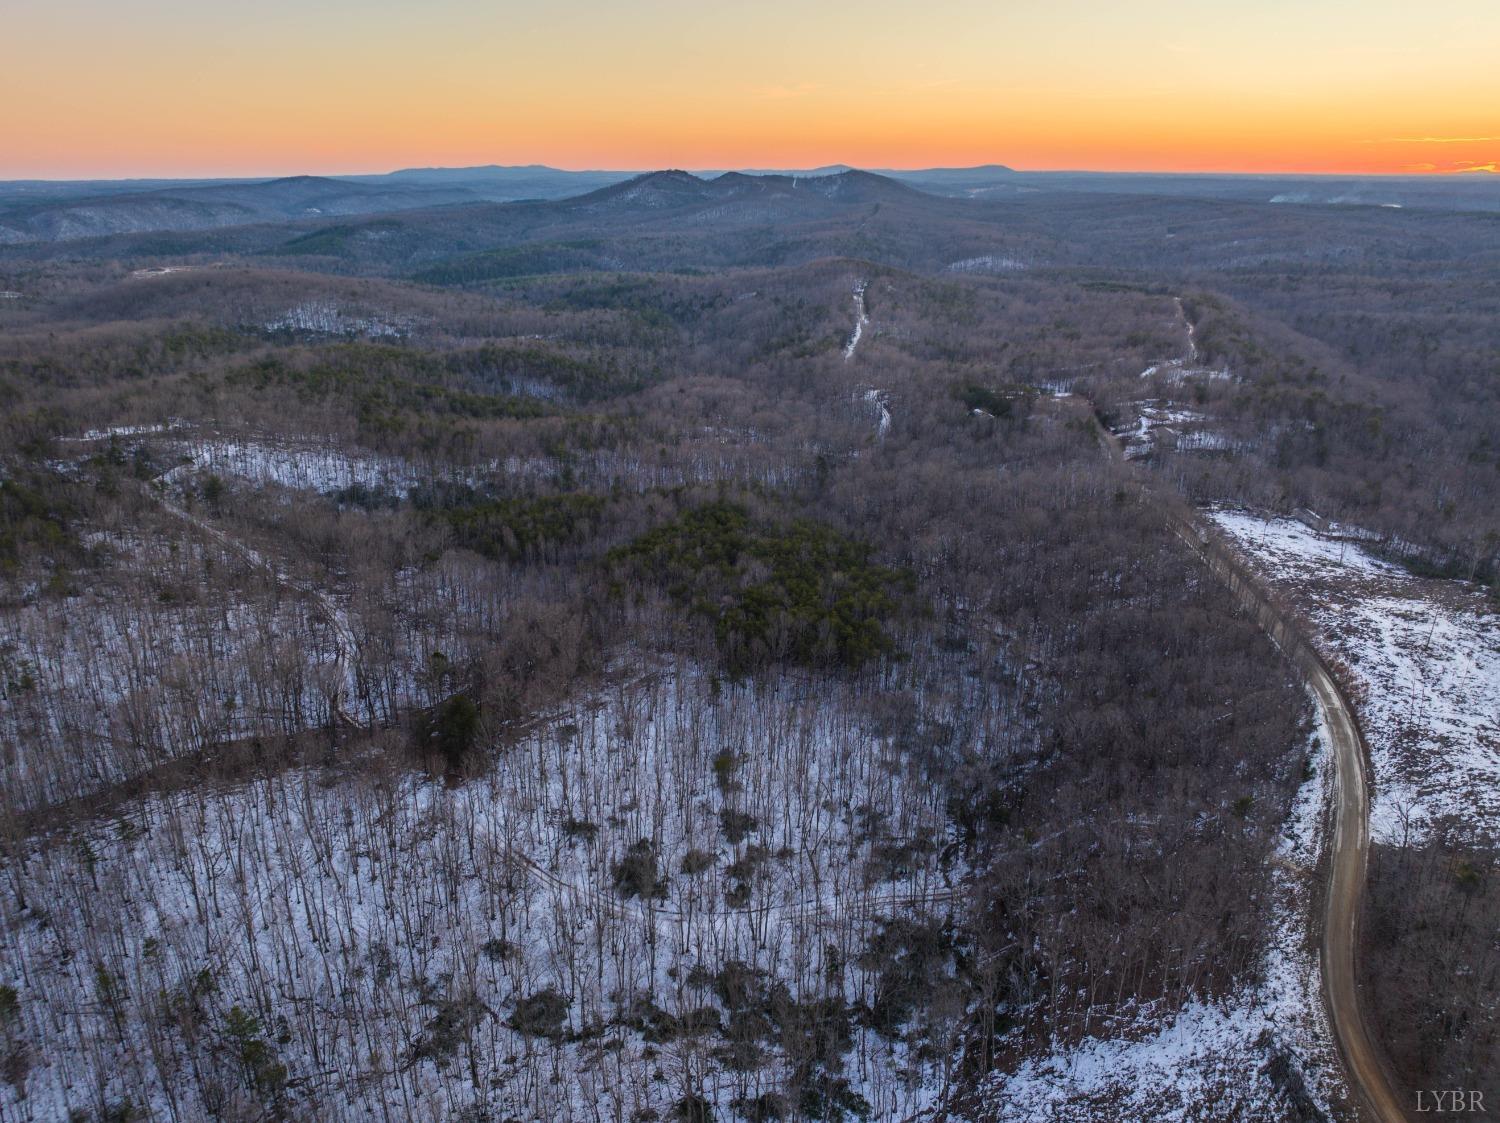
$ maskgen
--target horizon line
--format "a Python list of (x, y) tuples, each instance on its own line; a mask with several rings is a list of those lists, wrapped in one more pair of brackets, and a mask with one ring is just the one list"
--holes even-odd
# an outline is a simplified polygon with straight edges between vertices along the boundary
[(806, 168), (747, 167), (687, 167), (679, 164), (637, 168), (567, 167), (536, 162), (512, 164), (503, 163), (406, 165), (382, 171), (325, 172), (313, 171), (205, 173), (149, 173), (122, 175), (36, 175), (8, 176), (0, 171), (0, 183), (57, 183), (61, 184), (259, 180), (270, 181), (300, 177), (334, 179), (388, 176), (409, 171), (459, 171), (488, 169), (513, 170), (536, 169), (564, 174), (599, 174), (637, 176), (677, 170), (700, 176), (725, 174), (794, 175), (834, 168), (874, 173), (911, 174), (933, 171), (975, 171), (994, 167), (1018, 175), (1192, 176), (1205, 177), (1330, 179), (1338, 178), (1419, 179), (1444, 179), (1500, 175), (1500, 169), (1482, 166), (1448, 169), (1431, 168), (1396, 171), (1336, 171), (1187, 169), (1129, 169), (1074, 167), (1022, 168), (995, 161), (977, 164), (939, 164), (904, 167), (854, 165), (837, 161)]

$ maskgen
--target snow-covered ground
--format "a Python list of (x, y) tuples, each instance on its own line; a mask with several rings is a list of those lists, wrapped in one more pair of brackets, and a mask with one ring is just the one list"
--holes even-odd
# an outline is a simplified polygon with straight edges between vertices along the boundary
[(1211, 381), (1228, 381), (1234, 378), (1227, 365), (1221, 368), (1206, 368), (1190, 366), (1180, 359), (1173, 359), (1152, 364), (1141, 372), (1140, 378), (1145, 379), (1155, 377), (1175, 385), (1196, 378)]
[(161, 447), (167, 457), (182, 462), (170, 475), (175, 480), (189, 473), (210, 474), (330, 495), (356, 487), (404, 498), (416, 487), (441, 482), (481, 487), (498, 477), (540, 480), (569, 475), (574, 487), (601, 490), (619, 487), (638, 491), (730, 479), (780, 487), (801, 471), (758, 440), (706, 440), (699, 456), (691, 459), (679, 454), (656, 461), (637, 453), (593, 448), (562, 459), (554, 456), (505, 456), (463, 468), (446, 461), (422, 462), (367, 451), (346, 449), (331, 441), (216, 437), (168, 442)]
[(945, 268), (946, 272), (959, 273), (1000, 274), (1020, 271), (1027, 268), (1027, 263), (1016, 257), (1000, 255), (984, 255), (951, 262)]
[(1460, 582), (1419, 579), (1371, 555), (1355, 541), (1325, 537), (1291, 519), (1266, 520), (1242, 512), (1220, 511), (1212, 516), (1230, 538), (1316, 625), (1324, 652), (1341, 663), (1370, 748), (1374, 774), (1371, 827), (1375, 840), (1396, 843), (1419, 840), (1438, 819), (1452, 818), (1493, 838), (1500, 838), (1500, 617), (1487, 613), (1485, 600), (1477, 590)]
[(132, 271), (131, 277), (137, 279), (145, 279), (164, 276), (180, 272), (190, 271), (199, 267), (196, 266), (178, 265), (180, 266), (163, 266), (143, 268)]
[(1258, 982), (1219, 1001), (1197, 1000), (1178, 1010), (1140, 1009), (1132, 1022), (1112, 1027), (1109, 1035), (1054, 1048), (988, 1080), (976, 1118), (984, 1123), (1092, 1123), (1104, 1119), (1183, 1123), (1223, 1119), (1293, 1119), (1286, 1106), (1295, 1096), (1325, 1112), (1346, 1095), (1340, 1065), (1322, 1005), (1319, 962), (1307, 920), (1315, 907), (1320, 831), (1334, 773), (1326, 731), (1320, 729), (1309, 748), (1310, 777), (1302, 785), (1278, 846), (1273, 873), (1273, 899), (1267, 902), (1271, 931)]
[[(599, 491), (620, 488), (639, 491), (731, 480), (767, 486), (784, 486), (803, 471), (754, 431), (703, 430), (697, 456), (683, 456), (680, 445), (670, 456), (607, 448), (586, 449), (564, 457), (540, 455), (502, 455), (465, 466), (441, 459), (417, 460), (361, 449), (338, 437), (195, 433), (193, 423), (174, 418), (162, 422), (109, 426), (58, 439), (68, 445), (91, 445), (110, 440), (147, 447), (161, 460), (173, 465), (162, 477), (163, 483), (182, 483), (191, 475), (212, 475), (328, 495), (359, 488), (404, 499), (417, 487), (446, 482), (480, 488), (500, 479), (550, 480), (567, 476), (574, 488)], [(883, 393), (868, 399), (878, 408), (882, 436), (890, 424)], [(54, 462), (59, 471), (75, 471), (78, 452)]]
[[(277, 1094), (286, 1118), (426, 1120), (479, 1117), (572, 1120), (667, 1118), (689, 1088), (732, 1118), (731, 1104), (779, 1088), (794, 1060), (767, 1038), (750, 1067), (724, 1063), (726, 992), (713, 976), (729, 969), (753, 987), (785, 987), (777, 1002), (873, 1002), (880, 971), (857, 954), (882, 914), (944, 915), (952, 892), (936, 863), (946, 832), (941, 786), (925, 782), (847, 698), (791, 680), (736, 687), (685, 668), (600, 690), (496, 750), (485, 774), (456, 786), (372, 761), (339, 775), (296, 770), (237, 788), (152, 797), (61, 839), (37, 841), (16, 856), (0, 907), (0, 961), (18, 1002), (6, 1032), (28, 1062), (21, 1080), (0, 1086), (0, 1118), (50, 1121), (128, 1100), (152, 1117), (248, 1117)], [(833, 1067), (882, 1119), (910, 1119), (942, 1093), (943, 1057), (916, 1060), (905, 1048), (854, 1025)], [(642, 839), (652, 844), (661, 899), (621, 894), (614, 865)], [(554, 1036), (527, 1035), (515, 1024), (526, 998), (559, 993)]]
[(890, 429), (892, 418), (888, 403), (888, 396), (885, 391), (875, 388), (871, 388), (864, 391), (861, 400), (869, 404), (875, 412), (877, 438), (883, 440)]
[(171, 443), (167, 448), (169, 455), (190, 460), (193, 471), (240, 478), (258, 484), (270, 484), (328, 494), (358, 486), (373, 490), (384, 490), (403, 497), (419, 484), (448, 480), (469, 483), (469, 477), (445, 465), (421, 465), (393, 456), (345, 450), (330, 441), (265, 441), (252, 438), (209, 438)]
[(854, 288), (853, 296), (856, 308), (856, 317), (853, 329), (847, 340), (843, 350), (843, 356), (846, 361), (853, 357), (862, 337), (863, 331), (870, 321), (866, 312), (865, 294), (869, 282), (861, 280)]
[(105, 440), (152, 435), (189, 427), (189, 423), (178, 419), (171, 419), (166, 422), (112, 426), (100, 429), (90, 429), (78, 436), (62, 437), (57, 439), (66, 442), (93, 442)]
[[(338, 682), (337, 628), (305, 598), (280, 596), (249, 561), (212, 542), (165, 543), (95, 539), (89, 545), (136, 555), (134, 561), (151, 580), (128, 596), (109, 589), (61, 600), (44, 599), (0, 615), (0, 778), (16, 806), (32, 806), (96, 791), (198, 748), (258, 733), (301, 730), (327, 721), (330, 698), (349, 690)], [(213, 599), (201, 598), (196, 583), (204, 571), (233, 582), (233, 592)]]
[(415, 322), (411, 317), (373, 314), (354, 311), (341, 307), (336, 302), (324, 300), (310, 300), (294, 306), (281, 315), (262, 325), (265, 331), (380, 339), (401, 338), (411, 333)]
[(1174, 406), (1156, 399), (1136, 402), (1137, 414), (1135, 425), (1129, 429), (1117, 430), (1126, 458), (1135, 459), (1147, 456), (1162, 447), (1183, 451), (1217, 451), (1234, 449), (1235, 443), (1228, 436), (1211, 428), (1213, 419), (1198, 411)]

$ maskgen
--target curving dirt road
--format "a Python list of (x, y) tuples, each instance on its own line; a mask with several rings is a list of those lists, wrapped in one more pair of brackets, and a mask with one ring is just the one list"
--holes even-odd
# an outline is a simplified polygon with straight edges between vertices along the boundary
[(1361, 733), (1340, 687), (1320, 658), (1303, 667), (1318, 698), (1332, 743), (1338, 779), (1335, 795), (1335, 814), (1321, 956), (1325, 996), (1351, 1089), (1365, 1118), (1383, 1123), (1400, 1123), (1407, 1118), (1391, 1085), (1383, 1059), (1368, 1030), (1361, 1001), (1355, 961), (1369, 847), (1367, 757)]
[(1168, 516), (1178, 533), (1191, 545), (1297, 667), (1313, 691), (1331, 741), (1336, 776), (1332, 837), (1328, 847), (1328, 883), (1324, 906), (1320, 955), (1325, 1002), (1359, 1118), (1374, 1123), (1403, 1123), (1408, 1118), (1392, 1086), (1384, 1058), (1369, 1031), (1361, 1000), (1356, 960), (1369, 849), (1368, 754), (1354, 711), (1332, 672), (1288, 611), (1281, 607), (1255, 575), (1198, 518)]
[[(1328, 847), (1328, 883), (1323, 912), (1320, 957), (1325, 1002), (1358, 1118), (1368, 1123), (1407, 1123), (1409, 1117), (1395, 1091), (1385, 1059), (1369, 1031), (1361, 1000), (1356, 961), (1369, 850), (1368, 753), (1354, 710), (1326, 662), (1305, 635), (1293, 615), (1201, 516), (1164, 499), (1168, 524), (1245, 607), (1300, 672), (1313, 691), (1332, 742), (1336, 774), (1332, 837)], [(1122, 442), (1094, 415), (1110, 458), (1126, 464)]]

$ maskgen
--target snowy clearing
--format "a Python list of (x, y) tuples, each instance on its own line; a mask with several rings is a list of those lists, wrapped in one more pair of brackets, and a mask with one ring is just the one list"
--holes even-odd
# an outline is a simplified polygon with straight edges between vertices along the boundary
[(387, 491), (403, 497), (418, 485), (447, 479), (458, 481), (461, 475), (445, 464), (420, 465), (394, 456), (344, 451), (330, 440), (312, 440), (296, 443), (284, 441), (275, 443), (254, 439), (215, 438), (172, 443), (168, 448), (171, 455), (190, 461), (192, 470), (245, 479), (256, 484), (270, 484), (327, 494), (356, 487)]
[(636, 491), (731, 479), (777, 486), (795, 477), (801, 469), (776, 456), (774, 450), (753, 439), (731, 440), (717, 434), (704, 434), (700, 455), (690, 460), (680, 456), (652, 459), (637, 452), (593, 448), (565, 459), (546, 456), (508, 456), (462, 468), (448, 460), (417, 461), (369, 451), (346, 451), (325, 440), (266, 440), (253, 437), (177, 441), (163, 447), (169, 458), (183, 461), (168, 474), (174, 481), (188, 473), (208, 473), (332, 496), (357, 488), (405, 499), (416, 488), (441, 482), (481, 488), (501, 477), (523, 480), (548, 480), (567, 474), (578, 487), (605, 489), (620, 487)]
[(1139, 377), (1143, 379), (1156, 377), (1174, 385), (1194, 379), (1202, 379), (1210, 381), (1233, 381), (1233, 376), (1227, 365), (1221, 368), (1204, 368), (1188, 366), (1182, 359), (1173, 359), (1153, 364), (1142, 371)]
[(1124, 454), (1127, 459), (1143, 459), (1160, 449), (1180, 451), (1230, 451), (1236, 447), (1236, 442), (1226, 435), (1208, 427), (1214, 419), (1197, 411), (1173, 406), (1154, 398), (1137, 403), (1138, 415), (1133, 428), (1114, 430), (1121, 439)]
[(311, 300), (296, 305), (280, 316), (262, 325), (265, 331), (377, 339), (402, 338), (410, 334), (415, 324), (414, 318), (409, 317), (371, 314), (346, 310), (333, 301)]
[(945, 272), (956, 273), (989, 274), (1001, 274), (1021, 271), (1027, 268), (1027, 263), (1018, 258), (1001, 255), (983, 255), (951, 262), (945, 268)]
[(1437, 820), (1453, 818), (1493, 838), (1500, 837), (1500, 618), (1486, 613), (1480, 592), (1461, 582), (1420, 579), (1367, 553), (1357, 542), (1330, 539), (1291, 519), (1264, 520), (1241, 512), (1218, 511), (1212, 517), (1234, 542), (1315, 623), (1324, 652), (1342, 663), (1369, 744), (1374, 774), (1371, 829), (1375, 841), (1400, 844), (1420, 839)]
[(165, 422), (130, 425), (113, 426), (100, 429), (91, 429), (78, 436), (61, 437), (57, 440), (64, 442), (91, 442), (129, 437), (152, 435), (191, 427), (188, 422), (174, 418)]

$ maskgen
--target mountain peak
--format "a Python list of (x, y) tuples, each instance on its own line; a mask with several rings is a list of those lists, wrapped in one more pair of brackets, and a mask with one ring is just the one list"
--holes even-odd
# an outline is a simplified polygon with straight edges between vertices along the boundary
[(654, 208), (680, 205), (710, 197), (709, 182), (680, 169), (665, 169), (645, 173), (624, 181), (580, 196), (572, 202), (590, 209), (627, 206)]
[(848, 202), (870, 202), (888, 198), (910, 199), (922, 195), (920, 191), (886, 175), (856, 169), (831, 174), (797, 178), (796, 182), (800, 190), (809, 190), (828, 198)]
[(692, 206), (701, 203), (773, 198), (790, 199), (802, 198), (810, 202), (818, 198), (841, 203), (864, 203), (896, 198), (911, 199), (923, 193), (885, 176), (855, 169), (816, 175), (762, 174), (732, 171), (706, 179), (680, 169), (666, 169), (647, 173), (576, 198), (573, 204), (589, 209), (658, 209)]

